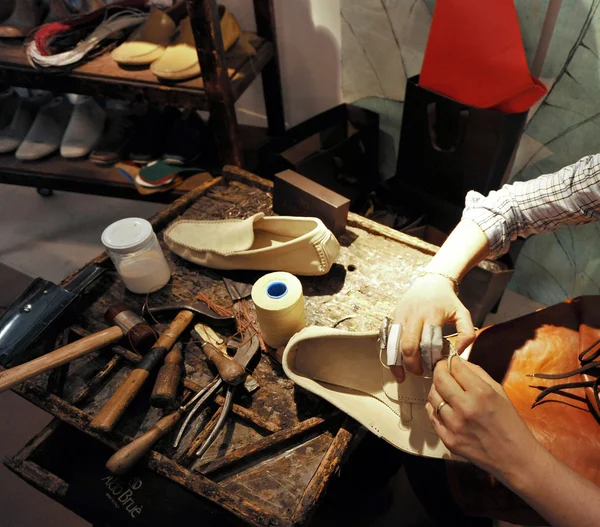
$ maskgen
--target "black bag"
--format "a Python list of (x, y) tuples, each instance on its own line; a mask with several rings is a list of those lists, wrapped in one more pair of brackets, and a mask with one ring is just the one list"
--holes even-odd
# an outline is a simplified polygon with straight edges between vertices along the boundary
[(420, 201), (421, 209), (436, 226), (445, 230), (451, 229), (460, 219), (466, 194), (470, 190), (476, 190), (484, 194), (500, 186), (520, 139), (528, 113), (506, 114), (498, 111), (471, 107), (424, 89), (418, 85), (419, 76), (407, 79), (407, 84), (396, 174), (393, 183), (398, 200)]

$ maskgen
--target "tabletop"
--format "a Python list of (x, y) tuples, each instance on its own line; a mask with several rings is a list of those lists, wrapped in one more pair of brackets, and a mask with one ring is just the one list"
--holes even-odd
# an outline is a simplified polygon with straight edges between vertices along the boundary
[[(189, 453), (210, 424), (223, 399), (216, 398), (191, 426), (177, 450), (171, 447), (173, 435), (167, 435), (137, 467), (132, 479), (114, 480), (102, 464), (112, 452), (152, 426), (164, 412), (150, 406), (148, 394), (140, 393), (115, 430), (107, 434), (92, 430), (89, 422), (141, 358), (133, 349), (116, 345), (72, 362), (69, 367), (39, 376), (18, 386), (15, 391), (75, 429), (80, 439), (55, 439), (65, 427), (53, 422), (14, 457), (7, 466), (46, 493), (70, 506), (65, 496), (77, 494), (73, 508), (86, 517), (83, 494), (93, 491), (79, 479), (69, 484), (66, 465), (83, 465), (92, 454), (100, 458), (95, 474), (95, 492), (102, 493), (109, 520), (120, 513), (135, 526), (143, 516), (145, 525), (161, 525), (158, 510), (174, 511), (178, 499), (166, 491), (156, 498), (162, 480), (166, 488), (182, 488), (200, 504), (207, 524), (298, 525), (306, 524), (330, 481), (358, 436), (358, 425), (315, 396), (295, 386), (284, 374), (272, 350), (264, 349), (252, 373), (261, 388), (236, 399), (232, 418), (206, 454), (199, 460)], [(80, 313), (65, 326), (55, 329), (58, 340), (46, 338), (37, 345), (38, 353), (105, 327), (104, 314), (108, 307), (120, 301), (140, 313), (144, 303), (153, 306), (185, 302), (201, 297), (228, 310), (234, 305), (222, 280), (222, 273), (190, 263), (171, 253), (162, 241), (161, 231), (176, 219), (220, 219), (243, 218), (258, 212), (272, 215), (272, 183), (235, 167), (225, 167), (222, 176), (208, 181), (165, 208), (151, 219), (172, 271), (172, 281), (160, 291), (146, 296), (127, 292), (105, 253), (92, 262), (107, 267), (105, 275), (86, 292)], [(317, 277), (301, 277), (308, 325), (337, 326), (354, 331), (375, 330), (392, 310), (413, 279), (436, 251), (434, 246), (350, 213), (346, 230), (339, 238), (341, 252), (328, 275)], [(187, 392), (207, 385), (215, 375), (197, 344), (188, 333), (183, 335)], [(134, 505), (147, 504), (133, 517), (119, 497), (137, 495)], [(153, 491), (144, 495), (134, 482), (153, 477)], [(87, 445), (88, 456), (81, 457), (78, 449), (63, 448), (69, 443)], [(109, 484), (123, 491), (110, 498)], [(234, 272), (226, 275), (234, 278), (243, 276)]]

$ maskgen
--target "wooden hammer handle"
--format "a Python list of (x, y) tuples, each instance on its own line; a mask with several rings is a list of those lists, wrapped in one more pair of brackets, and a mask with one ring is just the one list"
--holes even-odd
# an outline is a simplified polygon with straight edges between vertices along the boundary
[(171, 406), (176, 402), (179, 386), (184, 369), (183, 362), (184, 362), (181, 343), (177, 343), (171, 351), (165, 356), (164, 364), (159, 371), (154, 387), (151, 398), (152, 405), (159, 408), (165, 408)]
[(110, 458), (106, 464), (106, 468), (112, 473), (118, 475), (124, 474), (130, 470), (144, 455), (148, 453), (156, 442), (172, 429), (175, 424), (181, 419), (182, 411), (177, 411), (162, 418), (150, 429), (119, 450)]
[(0, 373), (0, 393), (5, 391), (24, 381), (81, 357), (98, 350), (121, 339), (124, 334), (122, 329), (117, 326), (113, 326), (83, 338), (26, 363), (11, 368)]
[(166, 330), (161, 334), (155, 346), (158, 347), (165, 347), (168, 351), (172, 348), (179, 337), (192, 321), (194, 317), (194, 313), (186, 310), (181, 310)]
[(107, 432), (111, 431), (123, 415), (149, 376), (151, 372), (162, 360), (167, 352), (166, 347), (154, 347), (143, 358), (96, 415), (90, 424), (91, 428), (98, 431)]
[(202, 345), (202, 349), (207, 358), (214, 364), (224, 382), (231, 385), (236, 385), (242, 383), (246, 376), (245, 368), (240, 364), (236, 362), (229, 356), (219, 350), (209, 342), (204, 342)]
[(142, 387), (152, 371), (162, 360), (181, 334), (191, 322), (194, 315), (189, 311), (181, 311), (175, 318), (160, 337), (155, 345), (146, 355), (106, 403), (90, 423), (91, 427), (96, 430), (106, 432), (112, 431), (117, 423)]

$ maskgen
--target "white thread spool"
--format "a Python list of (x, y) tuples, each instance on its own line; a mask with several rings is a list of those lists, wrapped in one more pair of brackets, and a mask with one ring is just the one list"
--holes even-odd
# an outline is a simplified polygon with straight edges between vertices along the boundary
[(298, 278), (288, 272), (274, 272), (261, 277), (254, 285), (252, 289), (252, 299), (254, 303), (263, 339), (269, 347), (277, 348), (286, 344), (292, 336), (306, 326), (302, 286)]

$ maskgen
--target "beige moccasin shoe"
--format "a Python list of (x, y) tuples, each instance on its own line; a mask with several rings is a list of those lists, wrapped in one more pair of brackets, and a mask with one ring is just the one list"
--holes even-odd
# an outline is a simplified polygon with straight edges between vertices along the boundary
[(313, 326), (299, 331), (288, 343), (283, 354), (282, 365), (287, 376), (299, 386), (323, 398), (356, 420), (372, 432), (397, 448), (412, 454), (435, 458), (461, 459), (449, 452), (437, 435), (428, 417), (425, 407), (432, 380), (408, 373), (404, 382), (399, 385), (389, 368), (381, 361), (379, 343), (379, 332), (360, 333)]
[[(190, 18), (186, 17), (180, 24), (178, 37), (175, 42), (167, 48), (161, 58), (151, 64), (150, 69), (158, 78), (175, 81), (190, 79), (199, 75), (201, 71), (192, 30)], [(232, 47), (241, 35), (241, 29), (233, 14), (223, 6), (219, 6), (220, 24), (225, 52)]]
[(169, 248), (184, 259), (214, 269), (285, 271), (298, 275), (322, 275), (328, 272), (339, 252), (339, 243), (335, 237), (318, 218), (277, 216), (267, 217), (261, 212), (243, 220), (223, 220), (211, 221), (183, 220), (175, 222), (165, 232), (164, 239)]
[(169, 15), (159, 9), (152, 7), (147, 18), (144, 23), (135, 30), (126, 41), (111, 52), (111, 56), (117, 63), (132, 66), (137, 66), (148, 65), (162, 57), (176, 30), (176, 25)]

